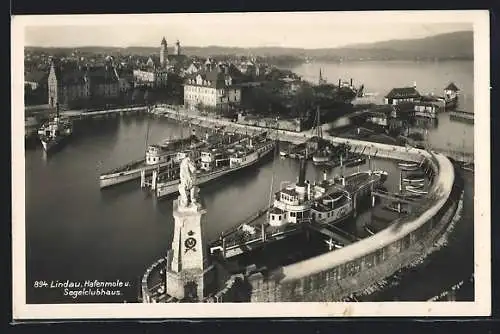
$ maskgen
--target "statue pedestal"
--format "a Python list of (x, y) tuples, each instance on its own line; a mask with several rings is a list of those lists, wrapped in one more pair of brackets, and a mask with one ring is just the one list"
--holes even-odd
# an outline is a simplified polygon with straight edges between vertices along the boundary
[(186, 207), (179, 207), (179, 201), (175, 199), (173, 214), (175, 222), (174, 235), (172, 246), (167, 263), (166, 274), (166, 293), (181, 300), (184, 299), (191, 301), (198, 301), (203, 299), (207, 295), (207, 291), (214, 279), (214, 271), (208, 260), (208, 256), (206, 246), (203, 238), (206, 225), (206, 210), (199, 205), (193, 205)]

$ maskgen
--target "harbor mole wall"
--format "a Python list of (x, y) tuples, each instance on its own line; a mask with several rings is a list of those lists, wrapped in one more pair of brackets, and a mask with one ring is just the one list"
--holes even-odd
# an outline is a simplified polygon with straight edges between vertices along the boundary
[[(366, 288), (375, 281), (389, 276), (412, 261), (417, 256), (425, 253), (427, 246), (431, 244), (453, 217), (458, 204), (453, 192), (455, 181), (455, 172), (453, 164), (447, 157), (434, 151), (428, 151), (410, 147), (403, 147), (324, 135), (324, 139), (337, 143), (347, 143), (355, 151), (382, 158), (419, 162), (424, 162), (433, 182), (424, 204), (414, 210), (411, 215), (397, 220), (387, 228), (367, 238), (337, 250), (303, 261), (279, 268), (270, 272), (255, 273), (247, 277), (251, 292), (249, 298), (253, 302), (316, 301), (338, 301), (355, 292)], [(235, 131), (260, 130), (221, 119), (214, 119), (190, 114), (189, 118), (203, 122), (225, 126)], [(313, 133), (298, 133), (280, 130), (269, 130), (272, 136), (273, 132), (281, 140), (300, 143), (313, 136)], [(170, 117), (175, 118), (172, 111)]]
[(455, 174), (454, 168), (450, 161), (442, 155), (425, 152), (418, 152), (428, 159), (436, 177), (425, 205), (419, 208), (411, 215), (396, 221), (387, 228), (372, 236), (340, 249), (303, 261), (279, 268), (269, 273), (256, 273), (247, 278), (251, 286), (250, 301), (257, 302), (339, 301), (357, 291), (363, 290), (375, 282), (389, 276), (412, 261), (415, 257), (423, 254), (451, 220), (457, 208), (458, 202), (457, 196), (453, 194)]

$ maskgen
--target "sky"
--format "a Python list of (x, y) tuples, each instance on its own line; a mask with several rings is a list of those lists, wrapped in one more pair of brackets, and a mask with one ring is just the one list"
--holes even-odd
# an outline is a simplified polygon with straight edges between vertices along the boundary
[(352, 44), (367, 43), (386, 40), (420, 38), (448, 32), (472, 30), (473, 26), (465, 15), (438, 14), (423, 13), (419, 15), (397, 12), (385, 13), (361, 12), (317, 12), (303, 13), (290, 13), (165, 14), (161, 15), (107, 15), (49, 16), (25, 17), (25, 46), (60, 47), (101, 46), (123, 47), (134, 46), (160, 46), (161, 37), (165, 36), (169, 45), (173, 45), (177, 39), (184, 46), (208, 46), (257, 47), (268, 46), (306, 48), (332, 48)]

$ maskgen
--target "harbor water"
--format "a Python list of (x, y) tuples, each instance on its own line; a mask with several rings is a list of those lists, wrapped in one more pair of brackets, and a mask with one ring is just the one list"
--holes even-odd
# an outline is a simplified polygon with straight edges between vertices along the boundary
[[(59, 151), (47, 157), (40, 145), (26, 150), (26, 265), (27, 303), (116, 302), (135, 302), (139, 288), (138, 280), (148, 266), (166, 253), (173, 238), (172, 197), (157, 201), (151, 194), (140, 189), (139, 181), (121, 185), (104, 190), (99, 189), (99, 173), (143, 156), (146, 143), (156, 143), (165, 139), (189, 135), (191, 130), (166, 119), (145, 115), (131, 115), (108, 119), (78, 121), (75, 125), (75, 136)], [(235, 174), (202, 187), (201, 192), (207, 211), (209, 225), (207, 239), (212, 240), (225, 230), (237, 224), (269, 204), (271, 193), (277, 190), (283, 181), (295, 181), (300, 167), (297, 161), (277, 158), (260, 162), (256, 167)], [(473, 226), (473, 200), (466, 200), (464, 218), (457, 226), (449, 245), (435, 255), (441, 265), (428, 265), (420, 269), (418, 279), (406, 278), (400, 289), (390, 294), (413, 300), (427, 300), (441, 291), (427, 291), (430, 280), (445, 289), (471, 275), (470, 270), (442, 270), (443, 266), (450, 267), (463, 267), (467, 261), (473, 269), (473, 252), (471, 247)], [(36, 288), (35, 282), (43, 280), (48, 282), (83, 281), (112, 281), (118, 280), (131, 283), (122, 296), (81, 297), (75, 298), (64, 296), (62, 289)], [(438, 138), (449, 138), (449, 133), (463, 133), (470, 125), (461, 123), (453, 124), (463, 130), (455, 131), (447, 125), (452, 123), (440, 122), (435, 130)], [(387, 183), (388, 188), (395, 189), (398, 176), (394, 164), (388, 161), (375, 161), (376, 168), (389, 169), (391, 175)], [(307, 179), (321, 179), (323, 169), (308, 163)], [(449, 79), (465, 90), (468, 83), (462, 83), (457, 76), (465, 69), (460, 66), (450, 73)], [(335, 77), (335, 67), (328, 70), (322, 67), (329, 80)], [(415, 79), (415, 73), (421, 74), (416, 63), (407, 78)], [(365, 74), (361, 72), (353, 78), (363, 78), (367, 89), (371, 89)], [(473, 177), (469, 176), (466, 189), (473, 190)], [(447, 83), (448, 77), (438, 80), (437, 88)], [(472, 141), (472, 134), (465, 139), (469, 146)], [(435, 76), (435, 72), (428, 70), (428, 76)], [(458, 256), (453, 250), (463, 250)], [(403, 83), (395, 82), (392, 87)], [(368, 166), (360, 166), (361, 171)], [(339, 171), (332, 171), (331, 176)]]
[[(369, 61), (367, 62), (318, 63), (308, 63), (292, 69), (305, 80), (313, 82), (318, 82), (320, 68), (324, 79), (325, 77), (329, 83), (337, 84), (339, 78), (346, 81), (353, 77), (353, 85), (358, 87), (363, 84), (367, 93), (374, 94), (367, 102), (380, 104), (384, 102), (384, 96), (394, 88), (412, 86), (416, 83), (416, 88), (422, 95), (433, 94), (437, 96), (443, 96), (444, 89), (450, 82), (454, 82), (460, 90), (458, 110), (475, 113), (488, 114), (488, 110), (480, 111), (474, 110), (474, 61), (415, 62), (407, 61)], [(473, 154), (474, 148), (474, 126), (450, 120), (450, 114), (445, 112), (438, 115), (437, 121), (419, 120), (418, 128), (412, 129), (425, 135), (429, 143), (435, 148), (444, 150), (461, 151)]]

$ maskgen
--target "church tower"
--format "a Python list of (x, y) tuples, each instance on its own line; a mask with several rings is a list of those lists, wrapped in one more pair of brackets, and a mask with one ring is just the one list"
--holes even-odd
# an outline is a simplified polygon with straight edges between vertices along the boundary
[(160, 63), (162, 67), (166, 65), (167, 59), (168, 57), (167, 42), (164, 36), (161, 42), (160, 53)]
[(180, 56), (181, 54), (181, 48), (179, 40), (178, 39), (175, 45), (175, 49), (174, 53), (176, 56)]
[(181, 301), (196, 302), (203, 300), (213, 288), (212, 284), (215, 283), (215, 273), (214, 266), (209, 263), (207, 246), (204, 239), (207, 226), (206, 215), (206, 211), (200, 203), (192, 203), (186, 206), (187, 198), (183, 200), (181, 195), (178, 200), (174, 200), (173, 210), (174, 222), (174, 235), (171, 249), (168, 253), (167, 257), (166, 278), (166, 289), (167, 294)]

